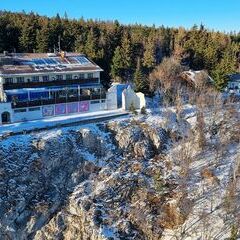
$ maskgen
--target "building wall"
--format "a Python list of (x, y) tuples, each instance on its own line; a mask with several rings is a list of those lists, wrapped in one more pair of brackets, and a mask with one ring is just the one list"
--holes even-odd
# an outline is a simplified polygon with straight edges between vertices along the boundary
[(80, 72), (61, 72), (57, 73), (52, 72), (48, 73), (32, 73), (27, 75), (22, 74), (10, 75), (6, 77), (0, 77), (0, 82), (5, 83), (5, 78), (13, 78), (13, 83), (17, 83), (17, 77), (24, 77), (24, 82), (33, 81), (30, 79), (34, 76), (39, 76), (39, 80), (40, 82), (43, 81), (42, 76), (49, 76), (49, 81), (53, 80), (53, 78), (57, 79), (56, 78), (57, 75), (61, 75), (63, 76), (63, 80), (66, 80), (66, 75), (72, 75), (73, 80), (75, 76), (79, 77), (80, 74), (84, 74), (84, 78), (88, 79), (88, 74), (93, 74), (93, 78), (99, 78), (100, 80), (100, 73), (98, 70), (97, 72), (87, 71), (81, 72), (83, 71), (78, 71)]
[(117, 91), (109, 91), (111, 92), (107, 92), (106, 97), (106, 101), (107, 109), (110, 110), (114, 110), (118, 108), (117, 95)]
[[(17, 110), (13, 110), (13, 113), (12, 122), (19, 122), (32, 120), (41, 119), (42, 117), (42, 107), (37, 107), (40, 109), (37, 111), (29, 111), (30, 108), (25, 108), (26, 112), (16, 112), (14, 111), (18, 111)], [(17, 109), (19, 110), (21, 109)]]
[(231, 92), (236, 93), (240, 93), (240, 80), (238, 81), (230, 81), (229, 80), (228, 85), (226, 90), (230, 92), (231, 94)]
[(113, 84), (113, 86), (112, 87), (108, 89), (106, 100), (107, 100), (107, 109), (112, 110), (117, 109), (122, 107), (122, 92), (130, 85), (126, 84)]
[(0, 76), (0, 102), (3, 101), (4, 101), (4, 97), (3, 84), (3, 77)]
[(131, 87), (130, 86), (122, 92), (122, 109), (127, 110), (129, 110), (132, 103), (135, 109), (139, 109), (146, 106), (146, 103), (144, 94), (139, 92), (140, 93), (135, 93)]
[[(65, 104), (60, 104), (41, 106), (37, 107), (25, 108), (11, 110), (11, 104), (9, 103), (1, 103), (0, 106), (0, 114), (1, 114), (6, 111), (10, 112), (11, 119), (11, 123), (17, 122), (21, 122), (40, 119), (57, 116), (71, 115), (90, 112), (95, 112), (106, 109), (106, 104), (105, 100), (94, 100), (90, 101), (76, 102)], [(36, 111), (31, 111), (31, 109), (33, 109)], [(20, 112), (23, 111), (24, 109), (24, 112)], [(1, 121), (0, 124), (2, 123)]]
[(11, 106), (11, 103), (0, 103), (0, 126), (2, 123), (2, 116), (1, 118), (2, 114), (2, 113), (7, 112), (11, 113), (10, 114), (10, 120), (12, 120), (13, 114)]

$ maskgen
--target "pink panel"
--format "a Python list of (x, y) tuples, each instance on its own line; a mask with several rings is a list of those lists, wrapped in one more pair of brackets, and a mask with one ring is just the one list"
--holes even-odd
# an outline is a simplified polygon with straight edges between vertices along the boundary
[(70, 113), (77, 113), (78, 111), (78, 103), (74, 102), (76, 103), (68, 103), (67, 106), (67, 112)]
[(59, 104), (55, 105), (55, 115), (61, 115), (66, 114), (66, 104)]
[(85, 112), (89, 111), (89, 101), (81, 101), (83, 102), (79, 102), (79, 112)]
[(43, 117), (52, 116), (54, 115), (54, 106), (53, 105), (51, 106), (43, 106), (42, 109), (42, 113)]

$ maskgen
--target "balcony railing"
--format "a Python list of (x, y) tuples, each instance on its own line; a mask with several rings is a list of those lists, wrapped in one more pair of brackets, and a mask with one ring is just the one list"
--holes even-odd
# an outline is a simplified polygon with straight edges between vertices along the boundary
[(100, 82), (98, 78), (93, 78), (89, 79), (80, 79), (62, 80), (56, 80), (44, 82), (33, 82), (15, 83), (7, 83), (3, 84), (4, 91), (5, 90), (19, 89), (26, 88), (38, 88), (42, 87), (59, 86), (65, 86), (75, 84), (80, 84), (78, 85), (85, 84), (95, 84)]
[(84, 95), (73, 97), (64, 97), (52, 99), (42, 99), (27, 101), (18, 102), (12, 103), (12, 108), (21, 108), (39, 106), (44, 105), (48, 105), (62, 103), (75, 102), (80, 101), (95, 100), (106, 99), (106, 95), (105, 93), (101, 93), (101, 95), (99, 94), (88, 95)]

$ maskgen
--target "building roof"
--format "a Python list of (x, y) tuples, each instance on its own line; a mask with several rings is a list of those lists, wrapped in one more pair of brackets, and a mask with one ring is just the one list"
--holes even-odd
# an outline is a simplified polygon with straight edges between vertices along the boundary
[(0, 56), (0, 75), (29, 74), (49, 73), (54, 72), (54, 73), (84, 71), (103, 71), (99, 66), (82, 54), (76, 53), (68, 53), (62, 52), (61, 54), (59, 53), (56, 54), (52, 53), (18, 53), (8, 54)]
[(203, 70), (196, 71), (190, 70), (189, 71), (185, 71), (181, 73), (182, 78), (186, 80), (191, 82), (192, 84), (196, 84), (196, 82), (198, 78), (198, 76), (200, 76), (202, 74), (206, 74), (206, 78), (208, 79), (206, 79), (209, 83), (213, 83), (215, 81)]
[(236, 74), (231, 74), (229, 75), (230, 81), (240, 81), (240, 73), (234, 73)]

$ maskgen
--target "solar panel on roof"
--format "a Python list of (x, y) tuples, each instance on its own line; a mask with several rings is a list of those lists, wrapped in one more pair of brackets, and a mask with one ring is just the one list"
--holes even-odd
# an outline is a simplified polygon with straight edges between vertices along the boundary
[(33, 65), (34, 63), (32, 61), (28, 60), (22, 60), (18, 63), (21, 65)]
[(46, 63), (41, 59), (33, 59), (32, 62), (36, 65), (43, 65)]
[(63, 62), (61, 59), (57, 58), (55, 58), (54, 61), (55, 61), (59, 64), (62, 64)]
[(43, 59), (46, 63), (50, 65), (54, 65), (59, 64), (53, 59), (47, 58), (43, 58)]
[(87, 58), (78, 56), (74, 58), (81, 64), (81, 65), (89, 63), (89, 60)]

